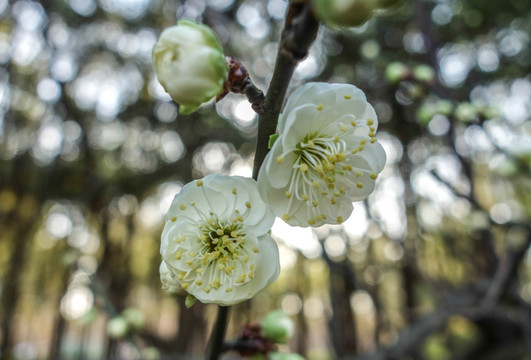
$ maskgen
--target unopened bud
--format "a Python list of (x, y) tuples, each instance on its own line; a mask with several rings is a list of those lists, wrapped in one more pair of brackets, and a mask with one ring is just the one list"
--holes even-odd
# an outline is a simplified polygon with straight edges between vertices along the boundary
[(205, 25), (188, 20), (180, 20), (177, 25), (166, 29), (162, 32), (153, 50), (153, 63), (159, 82), (170, 95), (180, 106), (179, 111), (184, 114), (192, 113), (202, 104), (217, 96), (222, 90), (223, 85), (227, 77), (228, 70), (220, 43), (211, 29)]
[(293, 335), (294, 331), (294, 324), (287, 314), (280, 310), (276, 310), (266, 315), (262, 320), (260, 324), (262, 328), (262, 335), (266, 338), (276, 343), (286, 343), (289, 338)]
[(362, 25), (372, 17), (375, 3), (375, 0), (313, 0), (312, 3), (314, 11), (317, 17), (327, 25), (332, 26), (357, 27)]

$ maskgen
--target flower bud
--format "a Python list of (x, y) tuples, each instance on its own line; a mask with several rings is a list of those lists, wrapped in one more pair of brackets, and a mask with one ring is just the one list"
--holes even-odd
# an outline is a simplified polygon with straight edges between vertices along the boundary
[(187, 114), (191, 113), (198, 109), (200, 105), (210, 100), (220, 93), (228, 74), (228, 70), (222, 48), (217, 38), (209, 27), (187, 20), (180, 20), (177, 25), (166, 29), (162, 32), (153, 50), (153, 63), (159, 82), (170, 95), (180, 106), (180, 113)]
[(118, 339), (118, 338), (122, 338), (127, 334), (129, 330), (127, 321), (122, 317), (120, 315), (109, 320), (107, 324), (107, 332), (110, 337)]
[(262, 329), (262, 335), (266, 338), (276, 343), (286, 343), (289, 338), (293, 335), (294, 331), (294, 324), (292, 320), (282, 310), (276, 310), (266, 315), (262, 320), (260, 324)]
[(353, 27), (360, 26), (370, 19), (372, 17), (375, 3), (375, 0), (313, 0), (312, 3), (315, 14), (319, 19), (328, 25), (333, 26), (338, 26)]

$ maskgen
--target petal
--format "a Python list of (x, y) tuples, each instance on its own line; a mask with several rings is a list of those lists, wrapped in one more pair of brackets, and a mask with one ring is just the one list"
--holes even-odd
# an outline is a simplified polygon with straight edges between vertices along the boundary
[[(283, 154), (283, 148), (279, 138), (271, 150), (267, 155), (260, 169), (258, 180), (258, 184), (266, 182), (271, 186), (275, 188), (280, 188), (285, 186), (289, 183), (293, 169), (293, 164), (295, 163), (297, 156), (292, 152), (288, 152), (287, 154)], [(278, 161), (282, 155), (282, 162)]]

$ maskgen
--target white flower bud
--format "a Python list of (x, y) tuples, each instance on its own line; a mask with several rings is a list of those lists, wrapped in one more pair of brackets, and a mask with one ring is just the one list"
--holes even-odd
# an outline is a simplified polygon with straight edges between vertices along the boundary
[(153, 50), (153, 62), (157, 77), (162, 86), (180, 106), (180, 113), (188, 114), (198, 109), (200, 105), (210, 100), (220, 93), (228, 74), (228, 70), (221, 45), (212, 30), (205, 25), (188, 20), (180, 20), (177, 25), (166, 29), (162, 32)]

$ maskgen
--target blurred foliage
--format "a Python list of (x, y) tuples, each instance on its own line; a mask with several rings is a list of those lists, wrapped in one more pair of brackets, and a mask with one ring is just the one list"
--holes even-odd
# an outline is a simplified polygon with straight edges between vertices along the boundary
[[(64, 358), (201, 358), (216, 308), (199, 304), (187, 310), (182, 299), (175, 299), (162, 292), (158, 276), (160, 235), (163, 215), (182, 184), (212, 172), (250, 176), (257, 119), (245, 97), (232, 94), (190, 116), (178, 116), (176, 106), (157, 82), (151, 64), (151, 51), (160, 31), (182, 17), (204, 22), (216, 31), (227, 53), (244, 63), (257, 87), (267, 91), (287, 4), (286, 0), (151, 0), (58, 0), (52, 1), (0, 0), (0, 274), (2, 355), (5, 359)], [(459, 292), (473, 284), (487, 288), (505, 254), (521, 251), (515, 276), (489, 317), (457, 312), (420, 338), (416, 350), (393, 358), (462, 359), (529, 359), (531, 328), (531, 258), (529, 254), (531, 206), (531, 22), (531, 3), (527, 0), (409, 0), (400, 8), (377, 16), (359, 28), (338, 30), (322, 27), (308, 57), (299, 66), (291, 82), (291, 90), (308, 81), (349, 82), (363, 89), (379, 115), (378, 139), (385, 147), (389, 161), (368, 201), (356, 204), (353, 216), (343, 225), (309, 229), (289, 228), (279, 220), (272, 229), (280, 248), (282, 271), (278, 280), (255, 298), (232, 311), (228, 337), (236, 337), (245, 321), (258, 321), (272, 309), (280, 308), (294, 319), (297, 331), (289, 343), (290, 350), (315, 360), (355, 356), (382, 346), (400, 345), (406, 328), (446, 302), (460, 301)]]

